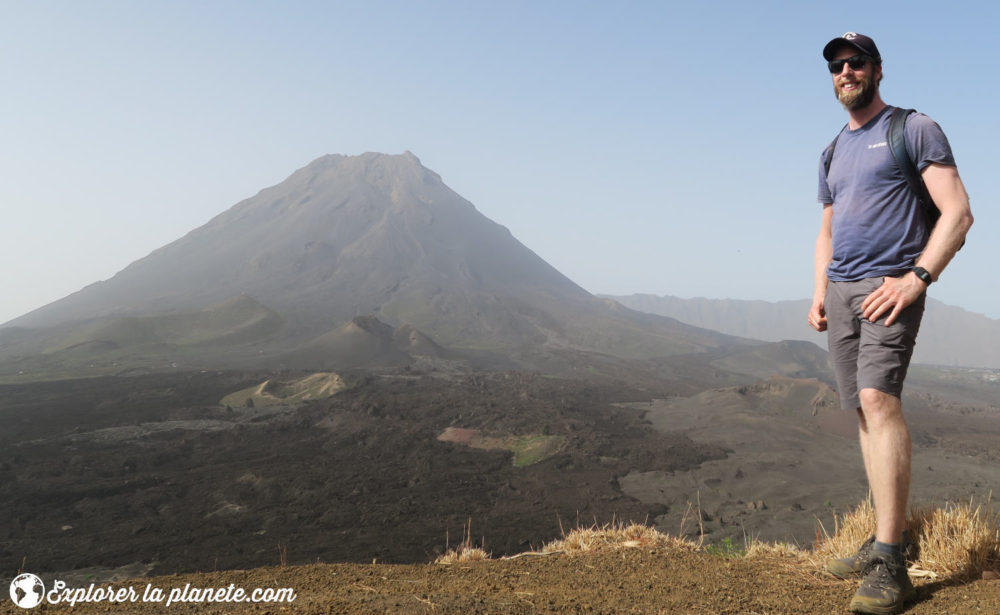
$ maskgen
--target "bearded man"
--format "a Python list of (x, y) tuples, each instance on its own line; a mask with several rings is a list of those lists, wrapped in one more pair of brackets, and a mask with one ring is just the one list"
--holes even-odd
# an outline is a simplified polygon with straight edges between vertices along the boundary
[(849, 122), (820, 158), (819, 200), (822, 205), (822, 223), (816, 243), (814, 296), (807, 323), (818, 331), (827, 331), (830, 354), (843, 409), (857, 411), (862, 455), (876, 513), (877, 531), (853, 556), (828, 562), (827, 569), (838, 577), (859, 576), (863, 578), (850, 606), (855, 613), (896, 613), (917, 595), (907, 573), (905, 557), (909, 539), (904, 531), (910, 482), (911, 441), (899, 398), (923, 313), (926, 288), (939, 277), (963, 243), (973, 221), (969, 201), (947, 140), (939, 126), (924, 114), (909, 114), (903, 132), (907, 150), (941, 215), (934, 226), (892, 154), (887, 135), (893, 109), (881, 99), (882, 59), (872, 38), (851, 32), (830, 41), (823, 50), (837, 99), (848, 112)]

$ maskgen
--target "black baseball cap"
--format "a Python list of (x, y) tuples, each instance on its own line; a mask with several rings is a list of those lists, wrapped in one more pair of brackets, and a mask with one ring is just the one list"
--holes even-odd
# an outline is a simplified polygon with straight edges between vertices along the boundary
[(823, 56), (828, 62), (833, 60), (838, 49), (844, 46), (848, 46), (853, 47), (872, 58), (877, 62), (881, 62), (881, 58), (877, 47), (872, 39), (865, 35), (852, 32), (847, 32), (843, 36), (835, 38), (826, 45), (823, 50)]

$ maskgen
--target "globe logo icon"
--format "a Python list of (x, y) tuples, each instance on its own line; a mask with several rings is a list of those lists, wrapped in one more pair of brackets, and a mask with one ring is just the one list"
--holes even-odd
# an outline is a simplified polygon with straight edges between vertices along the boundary
[(34, 574), (25, 573), (16, 577), (10, 584), (10, 595), (11, 599), (17, 606), (27, 609), (33, 608), (41, 603), (44, 595), (45, 589), (42, 580)]

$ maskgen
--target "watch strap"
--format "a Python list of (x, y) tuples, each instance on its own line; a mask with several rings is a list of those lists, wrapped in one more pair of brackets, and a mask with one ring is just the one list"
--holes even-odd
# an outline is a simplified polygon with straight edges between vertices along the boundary
[(931, 274), (927, 270), (919, 266), (915, 266), (912, 270), (914, 274), (929, 286), (933, 281)]

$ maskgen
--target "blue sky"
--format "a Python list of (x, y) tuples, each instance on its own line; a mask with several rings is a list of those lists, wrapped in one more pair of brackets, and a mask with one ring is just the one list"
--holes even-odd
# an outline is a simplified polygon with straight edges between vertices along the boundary
[(649, 293), (696, 297), (779, 300), (812, 296), (812, 252), (821, 210), (815, 200), (818, 153), (847, 120), (835, 98), (820, 50), (828, 40), (850, 29), (873, 36), (884, 56), (883, 99), (931, 114), (949, 136), (978, 221), (966, 245), (930, 294), (945, 302), (1000, 319), (1000, 286), (992, 275), (1000, 182), (994, 169), (998, 139), (995, 25), (1000, 19), (995, 3), (625, 2), (388, 2), (373, 0), (354, 2), (16, 2), (0, 0), (0, 200), (3, 234), (0, 243), (0, 323), (103, 279), (326, 153), (412, 152), (462, 196), (566, 275), (593, 293)]

